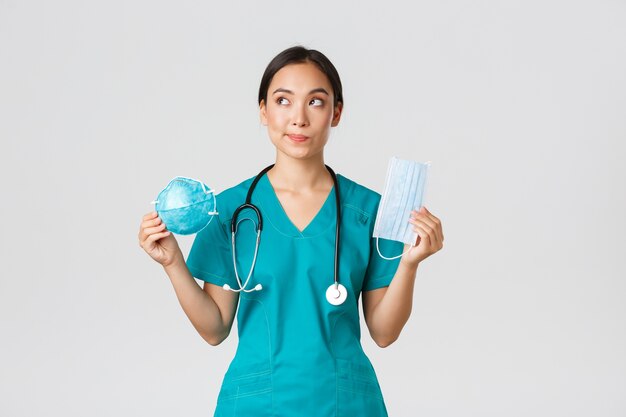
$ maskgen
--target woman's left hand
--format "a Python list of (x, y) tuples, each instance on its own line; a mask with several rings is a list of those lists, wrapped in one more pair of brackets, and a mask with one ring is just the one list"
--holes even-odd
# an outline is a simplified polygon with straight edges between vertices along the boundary
[[(409, 223), (413, 224), (413, 229), (418, 235), (416, 242), (414, 247), (402, 256), (401, 261), (415, 267), (423, 260), (442, 249), (444, 237), (440, 220), (426, 209), (423, 205), (419, 211), (412, 211)], [(409, 245), (405, 245), (404, 251), (406, 252)]]

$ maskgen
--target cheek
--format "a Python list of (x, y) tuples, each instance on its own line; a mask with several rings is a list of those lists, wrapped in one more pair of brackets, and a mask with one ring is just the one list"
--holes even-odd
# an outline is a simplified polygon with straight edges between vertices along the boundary
[(325, 109), (325, 111), (319, 112), (319, 118), (322, 119), (329, 124), (330, 124), (333, 118), (334, 113), (332, 107), (329, 109)]
[(270, 128), (275, 127), (282, 127), (286, 120), (286, 116), (279, 111), (275, 111), (273, 112), (269, 112), (267, 115), (267, 119), (268, 125)]

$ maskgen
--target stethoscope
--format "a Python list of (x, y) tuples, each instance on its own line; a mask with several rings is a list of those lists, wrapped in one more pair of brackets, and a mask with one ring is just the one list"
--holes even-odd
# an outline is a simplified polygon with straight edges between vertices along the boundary
[[(255, 265), (260, 241), (260, 237), (263, 226), (262, 216), (260, 211), (256, 206), (251, 203), (252, 194), (258, 182), (274, 165), (274, 163), (261, 171), (254, 179), (248, 191), (245, 203), (238, 207), (234, 212), (231, 221), (231, 241), (233, 262), (236, 279), (240, 289), (232, 289), (228, 284), (224, 284), (223, 289), (238, 292), (242, 291), (246, 292), (259, 291), (263, 288), (259, 282), (253, 289), (246, 289)], [(251, 267), (245, 282), (242, 284), (241, 280), (238, 273), (236, 259), (235, 238), (238, 226), (241, 221), (250, 220), (254, 222), (252, 218), (245, 218), (238, 220), (240, 212), (247, 208), (251, 209), (255, 212), (258, 221), (255, 226), (256, 232), (256, 239), (254, 255)], [(326, 292), (326, 298), (329, 303), (333, 305), (340, 305), (347, 299), (347, 291), (345, 287), (338, 282), (339, 241), (340, 239), (340, 201), (338, 183), (337, 178), (333, 170), (327, 165), (325, 165), (332, 177), (334, 185), (336, 204), (336, 228), (335, 243), (334, 266), (334, 283), (329, 286)]]

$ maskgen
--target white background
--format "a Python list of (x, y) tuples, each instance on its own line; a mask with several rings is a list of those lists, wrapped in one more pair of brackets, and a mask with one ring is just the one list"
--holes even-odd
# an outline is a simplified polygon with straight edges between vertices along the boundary
[[(216, 348), (203, 341), (185, 316), (165, 273), (137, 244), (139, 224), (156, 195), (176, 174), (198, 178), (220, 191), (248, 178), (273, 161), (274, 150), (259, 119), (256, 100), (261, 74), (273, 56), (295, 43), (324, 52), (337, 67), (344, 83), (345, 111), (326, 148), (326, 160), (336, 171), (382, 193), (388, 158), (394, 156), (433, 163), (425, 204), (443, 221), (446, 247), (419, 266), (412, 315), (398, 341), (384, 350), (376, 347), (363, 324), (363, 345), (377, 372), (390, 416), (626, 416), (626, 269), (625, 265), (626, 155), (626, 3), (622, 1), (529, 1), (347, 2), (55, 1), (0, 0), (0, 172), (2, 176), (0, 250), (0, 416), (212, 416), (221, 380), (236, 347), (236, 333)], [(193, 237), (177, 237), (185, 255)]]

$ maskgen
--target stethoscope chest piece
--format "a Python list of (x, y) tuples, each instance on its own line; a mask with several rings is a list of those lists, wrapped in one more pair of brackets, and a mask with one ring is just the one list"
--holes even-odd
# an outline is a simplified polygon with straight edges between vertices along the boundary
[(342, 284), (338, 283), (337, 284), (333, 283), (328, 288), (326, 292), (326, 297), (328, 302), (333, 305), (340, 305), (346, 300), (347, 296), (347, 290)]

